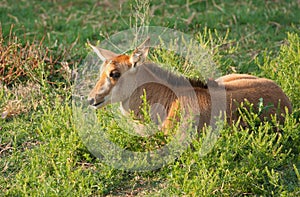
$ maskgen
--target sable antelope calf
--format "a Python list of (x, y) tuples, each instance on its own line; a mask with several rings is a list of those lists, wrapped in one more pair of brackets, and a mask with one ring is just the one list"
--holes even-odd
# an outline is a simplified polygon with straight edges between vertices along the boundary
[(161, 68), (154, 64), (145, 60), (147, 56), (149, 48), (149, 38), (145, 42), (135, 49), (131, 55), (119, 55), (107, 50), (90, 45), (104, 63), (101, 68), (100, 77), (95, 86), (90, 93), (88, 99), (89, 103), (93, 108), (97, 109), (111, 103), (121, 102), (121, 111), (124, 113), (132, 111), (137, 118), (142, 119), (141, 107), (143, 103), (141, 97), (146, 91), (146, 98), (147, 102), (151, 107), (151, 116), (155, 122), (161, 121), (163, 128), (170, 128), (172, 119), (176, 118), (176, 112), (181, 106), (185, 109), (190, 109), (189, 113), (198, 114), (198, 119), (196, 124), (199, 130), (206, 124), (211, 123), (212, 116), (218, 116), (221, 111), (225, 112), (227, 120), (230, 123), (237, 120), (239, 116), (237, 110), (240, 103), (246, 99), (256, 107), (262, 97), (264, 105), (270, 105), (267, 110), (263, 111), (259, 118), (270, 118), (270, 115), (277, 114), (280, 121), (284, 122), (285, 106), (291, 113), (291, 103), (279, 86), (269, 79), (261, 78), (245, 74), (232, 74), (221, 77), (215, 80), (210, 80), (206, 83), (199, 81), (178, 76)]

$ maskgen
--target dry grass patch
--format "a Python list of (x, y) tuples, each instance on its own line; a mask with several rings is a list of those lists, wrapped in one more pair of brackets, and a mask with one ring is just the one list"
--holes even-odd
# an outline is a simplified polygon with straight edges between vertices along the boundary
[[(10, 86), (19, 83), (23, 83), (27, 81), (31, 81), (39, 83), (44, 80), (50, 84), (55, 84), (58, 82), (65, 82), (70, 79), (71, 70), (68, 62), (61, 62), (58, 60), (62, 57), (53, 58), (52, 52), (48, 48), (43, 45), (44, 40), (38, 41), (35, 40), (31, 42), (27, 41), (26, 44), (23, 44), (21, 39), (14, 35), (13, 28), (14, 27), (12, 24), (9, 35), (6, 37), (3, 35), (1, 25), (0, 26), (0, 81), (6, 85)], [(58, 50), (62, 54), (66, 54), (68, 49), (62, 48)], [(24, 34), (24, 40), (26, 37)]]
[(18, 115), (22, 113), (26, 113), (30, 111), (31, 110), (36, 110), (38, 106), (42, 101), (42, 94), (40, 85), (35, 83), (30, 82), (25, 85), (21, 84), (15, 87), (9, 89), (7, 86), (0, 85), (1, 88), (8, 99), (2, 104), (1, 109), (1, 117), (3, 118), (7, 118)]
[[(43, 97), (42, 88), (46, 86), (51, 89), (64, 86), (64, 92), (69, 92), (71, 76), (72, 71), (68, 62), (59, 61), (60, 57), (54, 58), (51, 51), (43, 45), (43, 40), (39, 41), (35, 40), (31, 42), (27, 41), (26, 44), (22, 44), (22, 39), (14, 35), (13, 24), (11, 27), (9, 35), (5, 36), (3, 35), (1, 25), (0, 26), (0, 94), (2, 98), (0, 105), (0, 114), (3, 119), (9, 118), (23, 113), (27, 113), (32, 110), (36, 110), (39, 105), (43, 102)], [(66, 54), (69, 50), (60, 48), (61, 54)], [(25, 34), (23, 39), (26, 39)]]

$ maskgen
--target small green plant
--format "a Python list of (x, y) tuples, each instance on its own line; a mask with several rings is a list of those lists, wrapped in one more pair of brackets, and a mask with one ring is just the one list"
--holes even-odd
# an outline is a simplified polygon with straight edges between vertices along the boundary
[(151, 107), (149, 103), (147, 101), (147, 97), (145, 89), (143, 91), (143, 95), (141, 97), (142, 102), (142, 106), (140, 106), (140, 108), (142, 115), (143, 118), (142, 119), (144, 123), (148, 124), (152, 123), (151, 112)]
[[(261, 122), (265, 120), (261, 120), (260, 116), (270, 108), (275, 106), (272, 105), (274, 104), (264, 105), (263, 100), (264, 99), (260, 98), (258, 103), (256, 107), (253, 103), (251, 103), (247, 100), (243, 100), (245, 101), (241, 103), (238, 109), (238, 113), (244, 123), (249, 127), (253, 129), (255, 129)], [(238, 104), (237, 102), (236, 104)]]

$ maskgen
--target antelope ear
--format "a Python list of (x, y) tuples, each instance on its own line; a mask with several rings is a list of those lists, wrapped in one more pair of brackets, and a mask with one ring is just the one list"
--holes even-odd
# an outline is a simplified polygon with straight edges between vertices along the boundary
[(107, 61), (105, 60), (111, 59), (119, 55), (117, 54), (115, 54), (115, 53), (108, 50), (107, 50), (94, 46), (88, 41), (88, 43), (89, 45), (98, 56), (102, 61)]
[(149, 36), (143, 43), (134, 50), (130, 57), (130, 61), (131, 63), (133, 68), (140, 65), (144, 63), (147, 57), (149, 49), (150, 40)]

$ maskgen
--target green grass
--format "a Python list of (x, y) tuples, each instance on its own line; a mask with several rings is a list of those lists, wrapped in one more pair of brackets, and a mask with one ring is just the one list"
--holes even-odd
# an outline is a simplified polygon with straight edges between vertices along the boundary
[[(257, 0), (241, 1), (183, 1), (151, 1), (147, 24), (168, 27), (194, 35), (196, 40), (211, 53), (223, 74), (234, 72), (249, 73), (272, 79), (281, 86), (293, 103), (293, 113), (288, 116), (284, 125), (277, 125), (275, 120), (271, 123), (262, 123), (252, 128), (226, 127), (220, 131), (220, 137), (210, 153), (204, 156), (198, 155), (206, 133), (201, 134), (200, 139), (193, 141), (193, 148), (188, 148), (179, 158), (167, 165), (154, 171), (142, 172), (131, 172), (115, 169), (90, 153), (84, 143), (74, 122), (71, 104), (71, 87), (73, 82), (71, 69), (79, 67), (89, 51), (86, 47), (87, 39), (94, 43), (106, 36), (135, 26), (136, 13), (141, 13), (146, 7), (138, 8), (136, 1), (97, 1), (93, 0), (59, 1), (19, 1), (3, 0), (0, 6), (0, 113), (4, 116), (0, 120), (0, 196), (120, 196), (124, 195), (157, 196), (242, 196), (246, 195), (279, 196), (300, 196), (300, 127), (299, 123), (300, 113), (299, 89), (300, 61), (300, 5), (298, 1), (261, 1)], [(152, 146), (154, 142), (147, 143), (142, 138), (133, 138), (113, 123), (110, 110), (98, 112), (108, 129), (107, 133), (111, 139), (124, 147), (139, 151), (146, 144)], [(164, 57), (167, 63), (178, 63), (176, 58)], [(192, 73), (184, 73), (191, 77)]]

